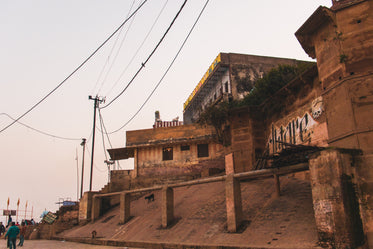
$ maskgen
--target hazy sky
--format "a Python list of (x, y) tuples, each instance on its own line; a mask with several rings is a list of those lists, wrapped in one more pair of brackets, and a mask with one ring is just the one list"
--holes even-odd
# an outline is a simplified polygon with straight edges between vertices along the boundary
[[(180, 0), (148, 0), (135, 16), (90, 60), (60, 88), (20, 121), (28, 126), (53, 135), (74, 140), (61, 139), (41, 134), (19, 124), (15, 124), (0, 134), (0, 154), (1, 176), (0, 209), (6, 208), (6, 201), (10, 197), (10, 209), (16, 209), (20, 197), (20, 209), (24, 210), (28, 200), (28, 211), (33, 207), (35, 218), (45, 209), (55, 212), (59, 198), (77, 199), (77, 176), (80, 182), (82, 151), (81, 138), (89, 138), (85, 159), (84, 191), (89, 189), (90, 156), (93, 113), (93, 102), (88, 96), (97, 94), (106, 98), (107, 103), (120, 93), (151, 52), (166, 30), (184, 1)], [(140, 0), (112, 0), (108, 1), (88, 0), (31, 0), (1, 0), (0, 5), (0, 28), (1, 32), (0, 49), (0, 131), (12, 121), (7, 115), (16, 118), (24, 113), (53, 89), (90, 55), (140, 4)], [(202, 16), (175, 63), (143, 110), (123, 129), (110, 135), (110, 140), (114, 148), (123, 147), (125, 143), (125, 131), (130, 130), (151, 128), (154, 121), (154, 112), (159, 109), (162, 120), (170, 120), (178, 116), (182, 119), (183, 104), (206, 71), (219, 52), (229, 52), (310, 60), (296, 39), (294, 33), (320, 5), (331, 7), (331, 0), (298, 1), (294, 0), (279, 1), (275, 0), (252, 1), (244, 0), (210, 0)], [(138, 76), (120, 98), (101, 111), (104, 123), (108, 133), (117, 130), (134, 115), (157, 84), (179, 49), (205, 3), (203, 0), (189, 0), (166, 38)], [(108, 176), (101, 133), (97, 130), (93, 179), (93, 190), (98, 190), (106, 184)], [(122, 161), (121, 168), (132, 167), (134, 163)], [(24, 211), (20, 211), (20, 218), (24, 218)], [(106, 139), (105, 148), (111, 147)], [(100, 127), (99, 119), (96, 126)], [(0, 221), (6, 220), (1, 216)]]

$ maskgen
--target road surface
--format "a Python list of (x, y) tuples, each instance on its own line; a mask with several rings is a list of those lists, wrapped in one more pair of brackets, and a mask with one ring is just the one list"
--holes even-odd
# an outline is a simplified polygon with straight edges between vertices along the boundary
[[(23, 247), (18, 247), (17, 245), (17, 249), (36, 249), (34, 248), (41, 249), (116, 249), (131, 249), (127, 247), (117, 247), (105, 246), (93, 245), (62, 241), (46, 240), (25, 240), (24, 245)], [(6, 244), (6, 240), (2, 239), (0, 241), (0, 249), (7, 249)], [(18, 244), (19, 240), (17, 240)]]

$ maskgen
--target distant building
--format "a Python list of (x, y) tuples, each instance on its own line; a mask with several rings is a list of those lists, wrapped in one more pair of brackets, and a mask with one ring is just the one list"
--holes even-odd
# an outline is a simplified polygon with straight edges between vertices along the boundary
[(251, 91), (254, 86), (254, 82), (273, 68), (281, 64), (294, 65), (299, 61), (291, 59), (241, 54), (231, 53), (220, 53), (213, 62), (184, 104), (183, 117), (184, 124), (190, 124), (195, 122), (206, 107), (224, 100), (226, 101), (243, 99)]
[(143, 186), (154, 184), (173, 179), (192, 179), (196, 177), (200, 177), (203, 171), (211, 169), (220, 171), (224, 171), (224, 155), (223, 146), (215, 142), (215, 131), (210, 127), (202, 127), (195, 125), (176, 125), (172, 126), (176, 121), (170, 121), (170, 126), (166, 127), (159, 127), (155, 126), (151, 129), (135, 130), (126, 132), (126, 147), (108, 150), (112, 159), (115, 160), (134, 158), (134, 169), (131, 173), (131, 180), (133, 184)]

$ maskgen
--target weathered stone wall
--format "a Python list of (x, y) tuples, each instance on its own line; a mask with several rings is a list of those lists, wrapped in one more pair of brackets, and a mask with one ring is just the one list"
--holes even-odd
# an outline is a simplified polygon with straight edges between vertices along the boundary
[(253, 86), (254, 82), (268, 72), (273, 68), (281, 64), (286, 65), (293, 65), (297, 63), (297, 61), (293, 59), (260, 56), (248, 55), (241, 54), (229, 53), (226, 58), (222, 56), (222, 63), (228, 63), (230, 67), (229, 71), (232, 95), (233, 99), (237, 100), (241, 99), (249, 93)]
[(278, 153), (285, 145), (277, 142), (307, 145), (324, 146), (328, 146), (328, 132), (324, 107), (323, 102), (321, 85), (318, 79), (316, 66), (312, 66), (308, 70), (288, 84), (269, 99), (261, 106), (257, 107), (243, 108), (235, 110), (230, 119), (231, 139), (231, 146), (225, 149), (227, 155), (233, 151), (234, 167), (235, 173), (253, 170), (257, 159), (267, 153), (271, 154)]
[(130, 170), (113, 170), (111, 171), (110, 180), (110, 192), (116, 192), (130, 189), (130, 178), (131, 178), (130, 174)]
[[(213, 142), (210, 140), (208, 144), (209, 150), (209, 157), (198, 157), (197, 150), (197, 143), (182, 144), (183, 145), (189, 145), (190, 149), (185, 151), (181, 151), (181, 144), (177, 144), (171, 145), (151, 147), (138, 148), (137, 157), (137, 173), (139, 177), (150, 176), (170, 176), (172, 177), (178, 175), (193, 175), (200, 174), (203, 169), (210, 168), (217, 168), (224, 169), (224, 163), (222, 146)], [(173, 151), (173, 160), (163, 160), (162, 155), (163, 151), (163, 147), (172, 147)], [(201, 141), (201, 145), (206, 143), (209, 141)]]
[(334, 1), (331, 9), (320, 7), (315, 12), (297, 32), (296, 35), (302, 46), (310, 56), (317, 59), (318, 72), (322, 87), (322, 95), (325, 105), (325, 112), (328, 124), (329, 145), (337, 147), (360, 149), (364, 153), (351, 164), (356, 167), (356, 171), (354, 183), (358, 188), (358, 193), (350, 193), (353, 200), (357, 195), (360, 206), (358, 211), (361, 215), (365, 235), (368, 240), (368, 247), (373, 248), (373, 203), (371, 199), (373, 195), (372, 155), (373, 151), (373, 67), (373, 8), (372, 1), (356, 0), (346, 1)]
[(358, 196), (359, 200), (360, 208), (361, 215), (364, 226), (364, 231), (367, 236), (369, 245), (373, 248), (373, 187), (373, 172), (372, 168), (373, 162), (373, 154), (363, 155), (355, 159), (357, 163), (355, 183), (359, 190)]
[[(215, 131), (213, 127), (203, 127), (199, 125), (182, 125), (184, 126), (128, 131), (126, 141), (127, 148), (135, 148), (135, 155), (134, 170), (131, 174), (131, 179), (149, 177), (160, 177), (191, 176), (200, 175), (202, 171), (211, 168), (224, 169), (224, 152), (223, 147), (215, 142)], [(198, 144), (208, 144), (208, 156), (198, 156)], [(172, 149), (172, 158), (163, 158), (163, 151), (166, 147)]]
[(128, 131), (126, 133), (126, 147), (130, 148), (133, 147), (143, 147), (152, 145), (152, 146), (168, 144), (190, 142), (194, 140), (204, 140), (213, 138), (215, 133), (213, 127), (204, 127), (197, 125), (181, 125), (183, 126), (170, 127), (166, 127), (151, 129), (147, 129)]
[(310, 160), (310, 171), (312, 187), (313, 204), (315, 215), (316, 225), (320, 241), (324, 245), (333, 248), (356, 248), (364, 243), (364, 236), (357, 195), (357, 189), (355, 183), (355, 169), (350, 166), (354, 164), (354, 152), (342, 151), (332, 149), (325, 150), (313, 156)]
[[(296, 35), (309, 55), (317, 58), (317, 65), (323, 92), (322, 93), (325, 105), (326, 115), (328, 121), (329, 145), (347, 148), (360, 148), (366, 153), (373, 153), (372, 141), (373, 137), (373, 71), (372, 67), (373, 61), (373, 13), (372, 1), (349, 1), (348, 7), (340, 8), (335, 6), (334, 11), (324, 8), (319, 8), (303, 26), (297, 31)], [(316, 25), (316, 20), (325, 20), (321, 25)]]
[(216, 104), (222, 100), (226, 101), (231, 100), (239, 100), (250, 93), (256, 80), (260, 78), (266, 73), (267, 73), (273, 68), (279, 65), (293, 65), (299, 62), (298, 60), (292, 59), (272, 57), (251, 55), (231, 53), (220, 53), (214, 62), (191, 95), (188, 99), (185, 106), (183, 117), (185, 124), (195, 123), (200, 114), (207, 106)]
[(90, 192), (85, 192), (80, 200), (79, 205), (79, 210), (78, 219), (79, 223), (83, 223), (87, 222), (91, 219), (91, 215), (92, 199), (93, 195), (98, 193), (99, 192), (92, 191)]
[(225, 65), (229, 65), (229, 75), (230, 79), (232, 96), (235, 101), (242, 98), (249, 93), (252, 88), (255, 81), (260, 78), (266, 73), (273, 68), (281, 64), (292, 65), (296, 63), (296, 60), (283, 58), (270, 57), (251, 55), (231, 53), (227, 54), (221, 53), (222, 62), (221, 63)]
[[(328, 146), (328, 133), (324, 105), (324, 101), (321, 95), (322, 89), (316, 73), (315, 68), (311, 68), (301, 76), (282, 89), (265, 104), (264, 109), (272, 115), (267, 115), (266, 124), (266, 148), (270, 154), (276, 153), (282, 150), (286, 146), (280, 142), (292, 144), (303, 145)], [(276, 106), (276, 111), (272, 111), (273, 106)]]
[(255, 115), (257, 110), (244, 108), (245, 109), (237, 110), (230, 121), (231, 135), (231, 146), (228, 148), (226, 148), (226, 154), (233, 153), (234, 168), (234, 172), (238, 173), (252, 170), (259, 153), (260, 156), (264, 150), (265, 146), (264, 135), (264, 123), (261, 116)]

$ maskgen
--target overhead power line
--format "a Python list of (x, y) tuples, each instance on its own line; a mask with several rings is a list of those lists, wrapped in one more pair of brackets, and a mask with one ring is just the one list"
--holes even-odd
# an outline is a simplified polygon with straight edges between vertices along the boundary
[(204, 11), (209, 1), (210, 0), (207, 0), (201, 11), (193, 25), (188, 34), (184, 40), (176, 55), (175, 56), (167, 69), (153, 90), (141, 106), (133, 116), (122, 126), (118, 129), (114, 131), (107, 133), (108, 134), (112, 134), (118, 132), (131, 122), (138, 114), (149, 100), (161, 83), (167, 74), (177, 58), (184, 46), (195, 27), (200, 18)]
[(135, 58), (145, 43), (147, 39), (152, 31), (157, 22), (166, 6), (168, 2), (168, 0), (166, 0), (166, 1), (159, 13), (152, 25), (145, 37), (130, 60), (126, 67), (124, 68), (119, 76), (107, 94), (104, 94), (104, 96), (108, 96), (117, 85), (120, 80), (127, 70), (132, 63)]
[[(107, 172), (107, 170), (106, 169), (102, 169), (98, 166), (97, 165), (94, 161), (93, 163), (94, 167), (101, 173)], [(85, 148), (88, 154), (88, 156), (91, 156), (91, 153), (88, 147), (89, 146), (85, 146)]]
[[(97, 86), (99, 82), (101, 79), (102, 74), (103, 74), (106, 67), (109, 63), (111, 56), (112, 55), (118, 41), (122, 31), (123, 31), (123, 25), (119, 32), (116, 38), (108, 56), (107, 59), (104, 64), (103, 68), (101, 70), (95, 85), (91, 92), (93, 93)], [(132, 5), (131, 5), (127, 15), (126, 17), (127, 19), (131, 12), (135, 2), (135, 0), (133, 0)], [(95, 94), (91, 94), (93, 95)]]
[(0, 133), (4, 131), (10, 127), (34, 109), (46, 99), (59, 88), (73, 75), (84, 65), (105, 45), (122, 27), (132, 16), (136, 14), (139, 9), (148, 1), (144, 0), (140, 6), (119, 26), (99, 47), (92, 53), (71, 73), (61, 82), (52, 90), (28, 110), (20, 116), (17, 118), (11, 123), (1, 130), (0, 129)]
[(105, 144), (104, 132), (102, 131), (104, 130), (103, 127), (103, 121), (102, 116), (99, 110), (99, 116), (101, 131), (102, 140), (104, 152), (105, 157), (106, 161), (108, 161), (107, 152)]
[[(135, 20), (135, 17), (137, 16), (134, 16), (128, 26), (128, 28), (124, 34), (124, 35), (116, 51), (114, 58), (113, 58), (109, 67), (103, 79), (102, 80), (101, 87), (98, 89), (98, 93), (100, 93), (102, 88), (106, 82), (109, 75), (117, 59), (123, 45), (126, 40), (128, 34)], [(113, 46), (113, 51), (114, 49), (117, 46)], [(120, 35), (118, 33), (118, 40)], [(135, 2), (134, 0), (133, 5)], [(117, 39), (116, 43), (118, 41)], [(112, 55), (112, 52), (111, 53)]]
[(81, 140), (81, 138), (71, 138), (59, 136), (48, 133), (37, 129), (23, 123), (18, 121), (9, 115), (10, 114), (4, 113), (0, 113), (0, 115), (4, 115), (16, 122), (34, 131), (47, 136), (64, 140), (71, 140), (75, 141), (77, 140)]
[[(102, 134), (102, 139), (104, 144), (103, 144), (105, 156), (106, 156), (106, 150), (104, 140), (104, 134), (105, 134), (109, 143), (111, 149), (113, 148), (112, 144), (110, 140), (110, 138), (107, 132), (104, 122), (100, 109), (99, 110), (99, 114), (101, 125), (101, 131), (100, 131)], [(118, 169), (121, 169), (121, 164), (120, 166), (119, 160), (114, 161), (117, 163)]]
[(129, 86), (134, 80), (141, 71), (145, 66), (146, 64), (150, 59), (156, 51), (164, 39), (176, 20), (181, 12), (185, 5), (188, 0), (185, 0), (174, 18), (164, 34), (153, 50), (144, 62), (143, 62), (138, 70), (127, 85), (126, 86), (116, 97), (107, 104), (104, 106), (100, 108), (103, 109), (109, 106), (115, 101), (126, 91)]

